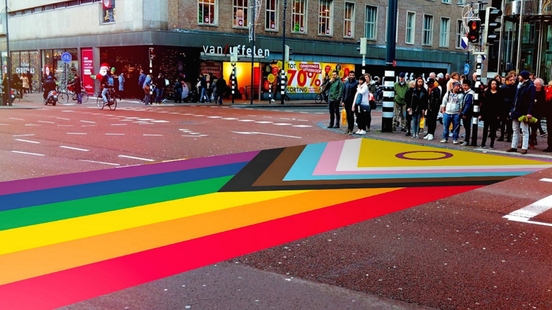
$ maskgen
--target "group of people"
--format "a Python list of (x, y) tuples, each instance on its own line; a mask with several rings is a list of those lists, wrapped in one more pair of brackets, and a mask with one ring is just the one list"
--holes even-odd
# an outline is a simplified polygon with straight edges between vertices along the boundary
[(222, 76), (218, 77), (213, 74), (200, 74), (197, 80), (196, 86), (199, 96), (199, 103), (209, 102), (209, 104), (212, 100), (219, 105), (222, 105), (223, 98), (227, 90), (227, 84), (225, 80)]
[[(340, 107), (344, 108), (346, 115), (347, 129), (346, 134), (352, 134), (363, 135), (370, 131), (371, 121), (371, 110), (374, 109), (375, 101), (374, 102), (375, 85), (371, 83), (371, 74), (362, 74), (357, 81), (355, 71), (350, 71), (347, 78), (344, 83), (339, 76), (339, 72), (333, 71), (330, 80), (324, 85), (328, 100), (330, 117), (330, 122), (328, 128), (340, 128)], [(356, 118), (358, 130), (353, 133)]]
[[(537, 134), (548, 135), (547, 146), (543, 151), (552, 153), (552, 139), (550, 134), (552, 115), (552, 80), (547, 87), (541, 78), (536, 78), (526, 70), (518, 73), (510, 72), (505, 76), (498, 75), (483, 85), (475, 73), (472, 80), (455, 72), (450, 74), (430, 73), (428, 78), (419, 77), (407, 82), (405, 73), (400, 73), (394, 87), (394, 109), (393, 130), (401, 130), (413, 138), (422, 138), (425, 125), (428, 129), (422, 139), (435, 140), (438, 121), (443, 124), (440, 143), (447, 143), (452, 135), (452, 143), (464, 146), (475, 145), (484, 148), (495, 148), (495, 141), (506, 141), (512, 143), (507, 151), (525, 154), (537, 144)], [(330, 120), (328, 128), (340, 128), (340, 107), (344, 107), (347, 117), (347, 134), (365, 134), (370, 131), (371, 113), (370, 102), (374, 100), (375, 91), (369, 74), (365, 74), (356, 79), (355, 72), (351, 71), (344, 81), (339, 77), (338, 72), (333, 72), (330, 79), (324, 86), (328, 97)], [(483, 122), (482, 137), (478, 144), (478, 138), (472, 131), (472, 125), (475, 120)], [(547, 122), (546, 134), (541, 124), (541, 118), (546, 118)], [(464, 128), (464, 140), (460, 141), (460, 127)], [(358, 127), (357, 131), (353, 132), (355, 119)]]

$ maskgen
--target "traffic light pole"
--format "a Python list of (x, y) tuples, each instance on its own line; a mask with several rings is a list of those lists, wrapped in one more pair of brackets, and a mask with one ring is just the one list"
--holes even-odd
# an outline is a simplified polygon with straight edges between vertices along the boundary
[(287, 4), (287, 0), (284, 0), (283, 17), (283, 24), (282, 31), (283, 29), (282, 44), (282, 64), (280, 80), (280, 86), (281, 104), (284, 105), (285, 101), (286, 85), (287, 87), (286, 78), (285, 63), (286, 61), (285, 57), (286, 51), (286, 16)]

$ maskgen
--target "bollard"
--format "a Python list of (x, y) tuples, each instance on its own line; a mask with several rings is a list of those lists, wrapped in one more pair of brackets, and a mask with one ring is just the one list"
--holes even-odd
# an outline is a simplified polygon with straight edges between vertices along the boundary
[(395, 72), (391, 70), (386, 70), (384, 74), (384, 87), (382, 107), (382, 132), (393, 132), (394, 103), (394, 94)]

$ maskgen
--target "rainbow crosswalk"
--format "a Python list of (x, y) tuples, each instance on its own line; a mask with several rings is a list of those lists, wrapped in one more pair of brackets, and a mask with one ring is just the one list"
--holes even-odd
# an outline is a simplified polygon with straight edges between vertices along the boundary
[(492, 183), (552, 166), (550, 162), (482, 154), (367, 139), (357, 139), (285, 148), (72, 174), (0, 183), (0, 309), (52, 309), (190, 270), (235, 257), (373, 218), (474, 189)]

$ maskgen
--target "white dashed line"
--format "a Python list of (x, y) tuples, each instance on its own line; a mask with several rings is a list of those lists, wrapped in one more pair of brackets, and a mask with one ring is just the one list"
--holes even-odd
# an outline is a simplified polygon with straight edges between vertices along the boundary
[(47, 121), (38, 120), (37, 122), (42, 123), (51, 124), (55, 124), (55, 122)]
[(126, 123), (118, 123), (114, 124), (110, 124), (113, 126), (125, 126), (129, 124)]
[(16, 141), (35, 144), (40, 144), (40, 142), (36, 141), (21, 139), (15, 139)]
[(131, 156), (123, 155), (118, 155), (119, 158), (123, 158), (134, 159), (144, 161), (152, 162), (155, 160), (151, 159), (143, 158)]
[(98, 161), (88, 160), (81, 160), (83, 159), (79, 160), (80, 161), (92, 163), (94, 163), (108, 165), (115, 166), (119, 166), (119, 164), (115, 163), (111, 163)]
[(254, 122), (254, 120), (246, 119), (242, 119), (244, 120), (239, 120), (237, 121), (244, 122)]
[(552, 178), (544, 178), (540, 179), (540, 181), (547, 182), (552, 182)]
[(288, 123), (273, 123), (273, 125), (280, 126), (289, 126), (293, 124)]
[(122, 133), (105, 133), (106, 136), (123, 136), (126, 134)]
[(256, 123), (261, 124), (269, 124), (274, 122), (271, 121), (255, 121)]
[(143, 134), (144, 137), (161, 137), (164, 135), (160, 134)]
[(29, 123), (30, 124), (26, 124), (23, 126), (34, 127), (41, 126), (39, 124), (35, 124)]
[(244, 132), (232, 131), (233, 133), (245, 135), (266, 135), (273, 136), (290, 138), (301, 139), (302, 137), (297, 136), (285, 135), (272, 133), (258, 132)]
[(12, 150), (11, 152), (19, 154), (29, 155), (38, 156), (46, 156), (45, 154), (31, 153), (29, 152), (15, 151)]
[(312, 126), (310, 125), (292, 125), (292, 127), (301, 128), (312, 128)]
[(80, 122), (87, 123), (95, 124), (97, 122), (92, 121), (82, 120), (80, 120)]
[(23, 121), (25, 119), (17, 118), (10, 117), (9, 119), (14, 120), (19, 120)]
[(88, 133), (76, 132), (67, 132), (68, 135), (85, 135)]
[(219, 119), (223, 117), (219, 116), (207, 116), (207, 118), (214, 119)]
[(227, 117), (229, 118), (220, 118), (223, 120), (237, 120), (237, 118)]
[(80, 151), (87, 152), (90, 150), (86, 149), (79, 148), (67, 146), (60, 146), (60, 148), (62, 148), (71, 150)]
[(12, 136), (16, 137), (21, 137), (34, 136), (34, 134), (19, 134), (15, 135)]

